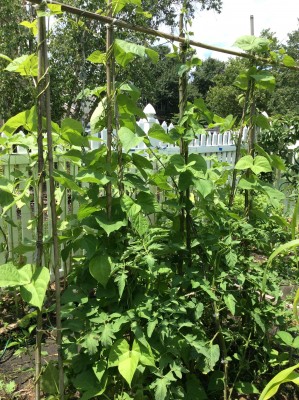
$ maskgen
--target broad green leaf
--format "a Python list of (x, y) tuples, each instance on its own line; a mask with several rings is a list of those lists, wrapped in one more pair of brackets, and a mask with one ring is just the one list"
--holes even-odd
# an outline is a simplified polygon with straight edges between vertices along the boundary
[(80, 193), (83, 194), (84, 192), (84, 190), (75, 183), (73, 176), (62, 171), (55, 170), (53, 173), (53, 177), (55, 181), (59, 182), (64, 187)]
[(91, 274), (102, 286), (106, 287), (107, 284), (112, 270), (112, 263), (110, 257), (107, 256), (109, 255), (104, 254), (100, 254), (93, 257), (90, 261), (89, 266), (89, 270)]
[(168, 379), (165, 379), (164, 377), (162, 378), (158, 378), (155, 382), (155, 400), (163, 400), (166, 398), (167, 394), (167, 387), (169, 383)]
[(12, 135), (18, 128), (23, 127), (27, 130), (31, 132), (32, 131), (36, 131), (37, 129), (37, 113), (36, 108), (35, 106), (30, 109), (31, 110), (26, 110), (17, 114), (9, 119), (1, 128), (0, 131), (3, 132), (7, 135)]
[(288, 55), (284, 55), (282, 61), (284, 65), (288, 67), (292, 67), (296, 65), (296, 62), (293, 57), (292, 57)]
[(38, 31), (37, 24), (37, 20), (36, 18), (33, 22), (27, 21), (23, 21), (19, 24), (21, 25), (25, 27), (26, 27), (31, 30), (31, 33), (35, 36), (36, 36)]
[(97, 222), (102, 229), (104, 229), (108, 236), (113, 232), (118, 230), (122, 228), (124, 226), (126, 226), (127, 222), (124, 220), (116, 220), (118, 221), (113, 220), (109, 220), (107, 216), (104, 212), (100, 212), (102, 213), (95, 218)]
[(136, 341), (134, 341), (133, 346), (131, 351), (128, 343), (125, 339), (121, 339), (116, 341), (111, 348), (109, 355), (108, 363), (108, 367), (118, 366), (119, 373), (120, 373), (130, 386), (134, 375), (138, 365), (140, 357), (139, 346), (136, 345)]
[(105, 127), (106, 123), (105, 119), (106, 115), (107, 105), (107, 98), (105, 97), (101, 99), (98, 105), (91, 116), (90, 122), (91, 134), (93, 135), (97, 134), (99, 130), (101, 130)]
[(6, 264), (0, 265), (0, 287), (13, 287), (22, 285), (30, 282), (30, 277), (24, 276), (19, 273), (19, 271), (16, 266), (12, 263), (8, 263)]
[(59, 374), (57, 366), (55, 365), (53, 361), (51, 361), (47, 364), (46, 368), (43, 371), (41, 377), (41, 387), (44, 392), (48, 394), (57, 395), (59, 392)]
[(141, 206), (138, 204), (136, 204), (134, 200), (130, 197), (126, 195), (123, 195), (121, 199), (121, 206), (123, 211), (127, 213), (128, 218), (132, 218), (139, 214), (141, 210)]
[(251, 168), (252, 171), (256, 174), (258, 174), (262, 172), (271, 172), (272, 170), (272, 168), (269, 162), (266, 157), (261, 156), (257, 156), (254, 158), (253, 165)]
[(253, 165), (253, 157), (251, 155), (247, 155), (238, 160), (238, 161), (235, 166), (235, 169), (240, 170), (251, 169), (251, 168)]
[(52, 16), (53, 15), (63, 14), (61, 13), (63, 13), (61, 8), (61, 4), (53, 4), (49, 3), (48, 2), (47, 7), (50, 11)]
[(272, 74), (267, 71), (257, 71), (257, 73), (253, 74), (250, 75), (252, 79), (256, 80), (255, 81), (255, 86), (259, 89), (272, 91), (271, 92), (275, 89), (276, 82), (275, 78)]
[(198, 192), (202, 195), (203, 198), (205, 198), (210, 194), (212, 193), (214, 188), (213, 186), (213, 182), (209, 180), (205, 179), (196, 179), (198, 180), (194, 181), (194, 186)]
[(236, 300), (234, 296), (231, 294), (227, 294), (229, 295), (224, 295), (224, 301), (225, 303), (232, 315), (235, 315)]
[(96, 183), (103, 186), (107, 184), (109, 181), (109, 180), (106, 175), (98, 171), (91, 171), (83, 169), (81, 169), (77, 175), (75, 179), (81, 182)]
[(161, 211), (161, 207), (157, 201), (155, 196), (151, 193), (148, 193), (142, 191), (138, 193), (136, 201), (137, 205), (139, 205), (145, 214), (149, 214), (156, 213)]
[(98, 50), (95, 50), (87, 59), (87, 60), (93, 63), (105, 64), (106, 62), (106, 53), (104, 53)]
[(193, 153), (188, 156), (188, 164), (195, 162), (191, 167), (191, 169), (192, 169), (199, 172), (200, 171), (202, 171), (204, 174), (207, 170), (207, 163), (203, 156), (202, 156), (199, 154)]
[(289, 332), (284, 331), (280, 331), (275, 335), (278, 337), (287, 345), (290, 346), (292, 346), (293, 341), (293, 337), (292, 336)]
[(25, 264), (22, 268), (18, 270), (24, 280), (28, 277), (30, 283), (21, 286), (21, 295), (24, 301), (40, 309), (41, 311), (44, 300), (46, 293), (47, 288), (50, 280), (50, 274), (48, 268), (42, 267), (37, 268), (34, 266), (29, 264)]
[(132, 156), (132, 160), (134, 164), (137, 168), (146, 169), (153, 169), (153, 165), (151, 161), (148, 158), (135, 153), (133, 153)]
[(269, 39), (256, 37), (252, 35), (244, 35), (239, 38), (235, 41), (234, 46), (239, 48), (245, 51), (256, 52), (262, 52), (268, 49), (270, 43)]
[(155, 124), (157, 123), (153, 124), (151, 128), (149, 129), (148, 134), (149, 137), (159, 140), (164, 143), (167, 143), (174, 144), (175, 142), (165, 131), (160, 124)]
[(116, 62), (120, 65), (124, 67), (137, 56), (143, 58), (147, 56), (154, 62), (158, 62), (157, 61), (159, 57), (158, 53), (153, 50), (148, 49), (144, 46), (129, 42), (118, 39), (116, 39), (114, 43), (114, 51)]
[(296, 364), (296, 365), (286, 369), (280, 372), (273, 378), (270, 381), (266, 386), (262, 392), (259, 398), (259, 400), (267, 400), (274, 396), (277, 392), (279, 388), (282, 383), (292, 382), (296, 384), (297, 385), (299, 385), (299, 374), (295, 372), (294, 371), (299, 368), (299, 364)]
[(258, 114), (254, 116), (254, 121), (257, 126), (263, 129), (270, 129), (270, 124), (268, 118), (266, 117), (262, 114)]
[(158, 320), (156, 319), (152, 320), (150, 320), (147, 325), (147, 336), (150, 338), (152, 335), (157, 324), (158, 324)]
[(168, 177), (162, 174), (164, 173), (160, 172), (150, 176), (150, 183), (158, 187), (163, 190), (173, 190), (171, 185), (168, 182)]
[(259, 390), (253, 384), (249, 382), (240, 381), (236, 383), (235, 388), (239, 394), (248, 394), (246, 395), (253, 394), (258, 394), (259, 392)]
[(106, 371), (107, 367), (107, 361), (101, 360), (99, 360), (94, 364), (92, 368), (99, 382), (101, 382)]
[(5, 69), (6, 70), (10, 72), (14, 72), (18, 73), (22, 76), (33, 76), (33, 77), (37, 76), (38, 68), (37, 70), (38, 64), (38, 60), (36, 55), (34, 54), (30, 54), (32, 55), (24, 55), (13, 60)]
[(138, 136), (133, 132), (129, 129), (125, 127), (121, 127), (118, 132), (118, 136), (124, 150), (126, 152), (130, 151), (131, 149), (137, 147), (142, 141), (143, 143), (143, 137)]
[(155, 367), (155, 360), (153, 355), (152, 350), (148, 342), (147, 343), (145, 339), (142, 342), (142, 343), (138, 341), (134, 341), (133, 345), (133, 349), (134, 349), (141, 354), (140, 357), (140, 364), (147, 366), (150, 366)]
[(271, 163), (273, 167), (281, 171), (286, 171), (286, 168), (284, 160), (282, 158), (275, 154), (274, 154), (270, 156), (271, 160)]

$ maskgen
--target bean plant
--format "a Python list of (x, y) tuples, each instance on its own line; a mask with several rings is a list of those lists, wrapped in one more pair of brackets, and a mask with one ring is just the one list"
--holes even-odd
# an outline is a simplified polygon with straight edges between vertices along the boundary
[[(280, 284), (286, 269), (281, 266), (287, 259), (268, 269), (266, 260), (278, 244), (291, 239), (298, 230), (296, 226), (290, 232), (287, 218), (282, 214), (284, 194), (262, 178), (265, 174), (285, 167), (281, 159), (256, 146), (254, 153), (240, 149), (240, 157), (234, 166), (196, 154), (163, 155), (151, 145), (151, 139), (158, 139), (161, 143), (186, 146), (208, 127), (219, 127), (221, 132), (236, 127), (238, 121), (232, 116), (221, 118), (210, 111), (201, 98), (187, 104), (183, 113), (168, 133), (154, 123), (147, 134), (138, 126), (137, 119), (146, 117), (139, 105), (140, 91), (130, 82), (117, 82), (118, 72), (137, 57), (156, 62), (158, 55), (153, 49), (117, 39), (105, 54), (94, 53), (90, 61), (106, 64), (112, 58), (116, 79), (107, 100), (105, 85), (92, 93), (98, 97), (98, 105), (90, 119), (91, 137), (86, 136), (81, 122), (69, 118), (51, 125), (55, 163), (60, 167), (44, 173), (46, 182), (51, 177), (55, 182), (56, 212), (60, 215), (60, 200), (64, 195), (68, 202), (70, 214), (56, 220), (61, 262), (69, 268), (65, 287), (61, 294), (62, 352), (66, 389), (64, 395), (59, 389), (57, 364), (52, 361), (41, 372), (41, 388), (48, 398), (72, 398), (77, 392), (83, 400), (95, 398), (122, 400), (235, 399), (239, 394), (257, 396), (272, 374), (280, 369), (282, 342), (296, 339), (297, 330), (281, 296)], [(44, 302), (50, 278), (51, 259), (43, 257), (49, 263), (38, 268), (30, 264), (20, 265), (13, 258), (1, 266), (1, 286), (19, 287), (24, 301), (44, 313), (51, 313), (53, 308)], [(13, 145), (21, 145), (27, 148), (31, 168), (37, 164), (36, 142), (38, 122), (38, 110), (34, 107), (9, 119), (2, 128), (1, 144), (9, 153)], [(12, 204), (30, 203), (29, 187), (37, 187), (39, 178), (30, 173), (25, 176), (13, 175), (1, 187), (1, 216), (9, 225), (8, 211)], [(253, 66), (237, 81), (247, 91), (249, 84), (251, 102), (254, 84), (267, 87), (273, 83), (268, 72)], [(111, 153), (105, 142), (101, 141), (99, 148), (91, 149), (90, 141), (98, 141), (96, 134), (107, 126), (107, 117), (113, 124)], [(245, 50), (265, 52), (267, 46), (263, 39), (248, 37), (239, 41)], [(264, 126), (267, 122), (260, 114), (252, 115), (250, 101), (245, 107), (243, 124), (250, 121)], [(245, 193), (250, 191), (250, 213), (245, 212)], [(190, 58), (183, 67), (185, 71), (200, 61)], [(27, 189), (20, 193), (19, 182), (27, 179)], [(33, 64), (33, 57), (18, 61), (20, 70), (22, 63)], [(131, 152), (132, 148), (144, 142), (144, 150)], [(231, 183), (236, 183), (233, 202), (231, 196)], [(18, 129), (26, 130), (26, 136), (15, 135)], [(48, 154), (48, 143), (44, 140), (44, 156)], [(297, 344), (288, 359), (297, 356)], [(182, 215), (188, 216), (182, 224)]]

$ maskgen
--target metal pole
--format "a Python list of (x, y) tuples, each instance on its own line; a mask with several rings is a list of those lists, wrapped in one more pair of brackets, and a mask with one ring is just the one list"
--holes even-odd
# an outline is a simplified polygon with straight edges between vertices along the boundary
[(250, 34), (253, 35), (254, 35), (254, 16), (252, 15), (250, 15)]

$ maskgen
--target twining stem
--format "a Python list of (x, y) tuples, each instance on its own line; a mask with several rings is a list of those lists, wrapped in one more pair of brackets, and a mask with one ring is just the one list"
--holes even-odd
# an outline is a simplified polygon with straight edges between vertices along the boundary
[(57, 216), (55, 196), (55, 183), (53, 175), (54, 171), (53, 142), (52, 136), (51, 115), (50, 90), (50, 81), (48, 59), (48, 53), (46, 35), (46, 30), (45, 17), (39, 17), (39, 29), (42, 33), (43, 41), (41, 44), (41, 49), (43, 60), (43, 69), (41, 72), (44, 82), (43, 90), (45, 98), (45, 114), (47, 138), (48, 156), (48, 171), (49, 177), (50, 199), (51, 218), (52, 228), (53, 252), (53, 261), (55, 277), (55, 289), (56, 311), (56, 340), (58, 356), (59, 382), (59, 399), (64, 400), (64, 377), (62, 351), (62, 337), (61, 314), (61, 308), (60, 299), (61, 295), (60, 280), (60, 263), (58, 237), (57, 222)]
[[(112, 160), (112, 145), (113, 123), (112, 91), (113, 89), (113, 50), (112, 46), (113, 42), (113, 28), (112, 24), (106, 24), (106, 52), (107, 56), (106, 67), (106, 73), (107, 95), (107, 154), (106, 158), (107, 168), (110, 169)], [(111, 217), (112, 207), (112, 184), (110, 180), (106, 186), (106, 194), (107, 202), (106, 206), (108, 219), (112, 218)], [(108, 0), (108, 14), (111, 18), (112, 14), (112, 0)], [(109, 175), (112, 171), (108, 171)]]
[[(242, 140), (245, 122), (247, 113), (251, 90), (251, 80), (246, 91), (243, 108), (241, 120), (241, 124), (237, 139), (236, 148), (234, 167), (235, 167), (237, 163), (240, 158), (241, 152)], [(233, 172), (231, 188), (229, 202), (229, 207), (231, 208), (233, 204), (235, 196), (236, 187), (237, 179), (237, 170), (234, 168)]]

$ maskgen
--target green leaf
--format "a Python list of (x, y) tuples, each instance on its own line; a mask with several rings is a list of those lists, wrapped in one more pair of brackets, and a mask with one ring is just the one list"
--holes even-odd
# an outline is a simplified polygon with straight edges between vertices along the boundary
[(61, 128), (61, 135), (63, 139), (72, 145), (75, 146), (81, 147), (81, 146), (85, 147), (89, 147), (89, 144), (88, 137), (82, 135), (83, 131), (83, 127), (81, 122), (75, 120), (73, 119), (67, 118), (62, 121)]
[(254, 158), (250, 155), (247, 155), (243, 157), (236, 163), (235, 169), (240, 170), (250, 169), (256, 174), (258, 174), (262, 172), (271, 172), (272, 168), (269, 162), (266, 157), (260, 156), (259, 155)]
[(234, 296), (231, 294), (227, 294), (229, 295), (224, 295), (224, 301), (227, 307), (233, 316), (234, 315), (235, 315), (236, 300)]
[(8, 263), (6, 264), (0, 265), (0, 287), (13, 287), (22, 285), (30, 282), (30, 278), (22, 275), (21, 276), (16, 266), (12, 263)]
[(238, 161), (235, 167), (235, 169), (239, 170), (243, 170), (250, 169), (253, 165), (253, 157), (251, 155), (247, 155), (238, 160)]
[(254, 121), (257, 126), (263, 129), (270, 129), (270, 124), (268, 118), (266, 117), (262, 114), (258, 114), (254, 116)]
[(99, 382), (101, 382), (103, 378), (107, 368), (107, 362), (108, 361), (100, 360), (94, 364), (92, 368)]
[(135, 153), (132, 154), (132, 159), (133, 163), (137, 168), (144, 169), (153, 169), (153, 165), (151, 161), (148, 158)]
[(142, 192), (139, 192), (137, 196), (136, 203), (140, 206), (142, 211), (146, 214), (150, 214), (160, 212), (161, 208), (159, 204), (156, 199), (156, 195), (155, 197), (152, 193), (149, 193), (141, 191)]
[(236, 382), (235, 387), (239, 394), (244, 394), (248, 395), (253, 394), (258, 394), (259, 392), (259, 390), (253, 384), (249, 382), (239, 381), (240, 382)]
[(159, 140), (164, 143), (167, 143), (174, 144), (175, 142), (165, 131), (161, 125), (159, 124), (154, 123), (151, 127), (148, 132), (148, 136), (155, 139)]
[(203, 198), (205, 198), (210, 194), (212, 193), (214, 188), (213, 186), (213, 182), (209, 180), (205, 179), (199, 179), (194, 182), (194, 185), (197, 191), (201, 194)]
[(270, 42), (268, 39), (256, 37), (252, 35), (244, 35), (237, 39), (233, 46), (237, 47), (245, 51), (256, 52), (262, 52), (268, 49)]
[(29, 278), (30, 283), (21, 286), (21, 295), (24, 301), (40, 309), (41, 311), (44, 300), (46, 293), (47, 288), (50, 280), (50, 274), (48, 268), (42, 267), (37, 268), (31, 264), (27, 264), (18, 270), (23, 279)]
[(125, 127), (121, 127), (118, 132), (118, 136), (123, 148), (125, 152), (129, 152), (132, 148), (138, 147), (139, 143), (143, 142), (143, 137), (138, 136), (133, 132), (129, 129)]
[(13, 60), (5, 69), (6, 70), (10, 72), (14, 72), (18, 73), (22, 76), (33, 76), (33, 77), (37, 76), (38, 68), (38, 59), (36, 55), (34, 54), (30, 54), (32, 55), (24, 55)]
[(106, 53), (104, 53), (98, 50), (97, 50), (90, 54), (90, 56), (86, 59), (89, 61), (96, 64), (106, 64), (107, 56), (106, 58)]
[(147, 49), (146, 47), (133, 43), (132, 43), (118, 39), (116, 39), (114, 43), (114, 51), (116, 62), (121, 66), (125, 67), (137, 56), (143, 58), (147, 56), (154, 62), (157, 62), (159, 57), (158, 53), (151, 49)]
[(262, 392), (259, 398), (259, 400), (267, 400), (274, 396), (277, 392), (279, 388), (282, 383), (292, 382), (296, 384), (297, 385), (299, 385), (299, 374), (295, 372), (294, 371), (299, 368), (299, 364), (296, 364), (296, 365), (289, 368), (285, 369), (277, 374), (274, 378), (271, 379)]
[(59, 392), (59, 374), (57, 366), (55, 365), (53, 361), (50, 361), (42, 373), (41, 378), (41, 389), (47, 394), (57, 395)]
[(123, 271), (121, 274), (116, 277), (114, 281), (117, 283), (119, 295), (119, 300), (121, 299), (126, 283), (128, 277), (127, 273)]
[(115, 340), (115, 336), (112, 329), (111, 324), (107, 323), (106, 323), (102, 331), (100, 339), (101, 343), (104, 347), (109, 347), (112, 345), (113, 341), (114, 338)]
[(99, 344), (99, 339), (97, 335), (91, 332), (84, 336), (82, 343), (82, 347), (86, 348), (89, 355), (92, 355), (97, 353), (97, 348)]
[(109, 255), (104, 254), (100, 254), (98, 255), (97, 255), (91, 259), (89, 265), (89, 269), (91, 274), (102, 286), (106, 287), (107, 284), (112, 270), (112, 263), (110, 257), (107, 256)]
[(195, 309), (195, 319), (198, 320), (200, 319), (203, 313), (204, 309), (204, 307), (202, 303), (198, 303)]
[(293, 341), (293, 337), (292, 336), (289, 332), (284, 331), (280, 331), (275, 335), (278, 337), (287, 345), (290, 346), (292, 346)]
[(121, 206), (123, 211), (127, 213), (128, 218), (132, 218), (139, 214), (141, 210), (141, 206), (135, 203), (135, 201), (130, 197), (126, 195), (123, 195), (121, 199)]
[(106, 115), (107, 103), (107, 98), (105, 97), (101, 99), (98, 105), (91, 116), (90, 121), (91, 134), (94, 135), (98, 133), (98, 131), (104, 128), (106, 123), (105, 119)]
[(118, 366), (119, 373), (120, 373), (130, 386), (134, 375), (138, 365), (140, 357), (139, 347), (137, 346), (136, 341), (134, 341), (132, 350), (130, 350), (129, 343), (125, 339), (121, 339), (116, 341), (111, 348), (109, 355), (108, 363), (108, 367)]
[(147, 218), (145, 217), (140, 213), (138, 214), (132, 218), (132, 226), (137, 232), (140, 236), (142, 236), (148, 232), (149, 228), (149, 223)]
[(53, 170), (53, 176), (54, 180), (60, 183), (64, 187), (80, 193), (82, 194), (85, 193), (84, 190), (75, 183), (74, 180), (73, 176), (62, 171), (55, 170), (54, 172)]
[(282, 61), (284, 65), (288, 67), (292, 67), (296, 65), (296, 62), (293, 57), (292, 57), (288, 55), (284, 55)]
[(106, 214), (107, 213), (101, 212), (102, 213), (95, 218), (97, 222), (102, 229), (104, 229), (108, 236), (113, 232), (118, 230), (120, 229), (127, 224), (125, 220), (120, 220), (116, 221), (112, 220), (109, 220)]

